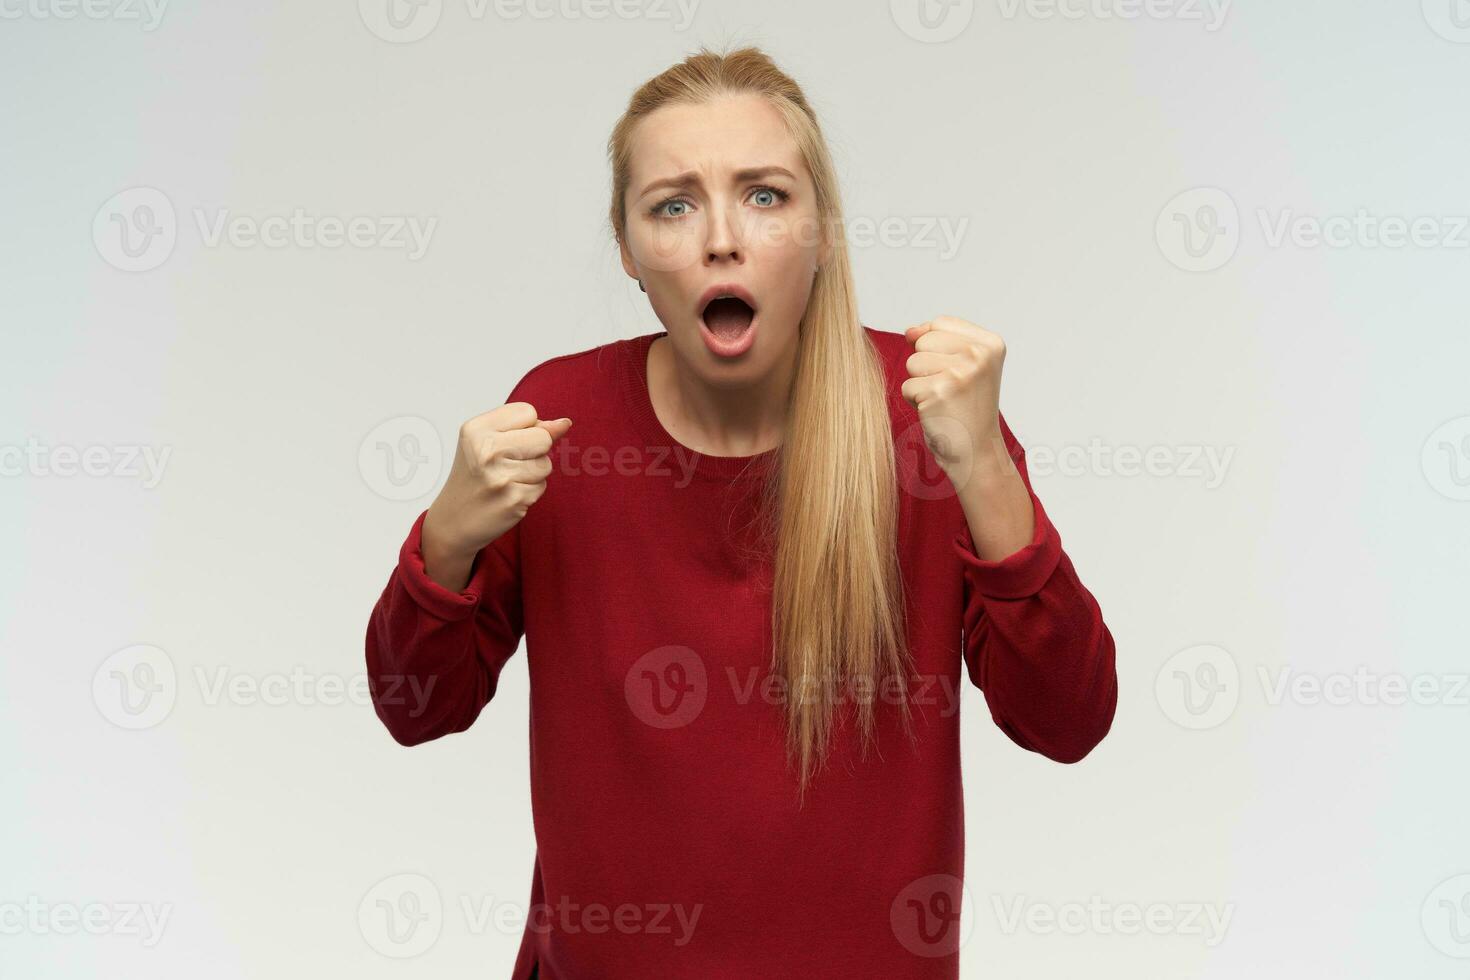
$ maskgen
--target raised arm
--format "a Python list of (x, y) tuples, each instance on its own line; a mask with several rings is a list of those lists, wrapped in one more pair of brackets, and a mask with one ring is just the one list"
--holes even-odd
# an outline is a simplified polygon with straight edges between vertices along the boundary
[(414, 745), (469, 728), (495, 692), (500, 671), (518, 647), (523, 631), (520, 562), (520, 521), (544, 492), (552, 466), (547, 453), (572, 424), (568, 418), (543, 423), (528, 402), (514, 401), (467, 421), (461, 428), (451, 474), (433, 504), (414, 523), (400, 551), (399, 560), (370, 617), (366, 639), (366, 658), (370, 691), (378, 715), (398, 743)]
[(453, 592), (428, 577), (422, 550), (422, 529), (427, 511), (416, 519), (400, 551), (398, 562), (372, 612), (366, 635), (366, 661), (371, 696), (378, 716), (398, 743), (411, 746), (468, 728), (495, 693), (500, 671), (518, 647), (523, 633), (519, 567), (519, 525), (483, 549), (475, 559), (469, 581), (462, 592)]
[(964, 614), (963, 654), (971, 681), (983, 692), (995, 723), (1015, 744), (1065, 764), (1083, 759), (1109, 732), (1118, 700), (1114, 642), (1094, 597), (1081, 582), (1057, 532), (1031, 486), (1024, 450), (1001, 418), (1006, 447), (1031, 500), (1035, 526), (1029, 543), (1006, 557), (988, 561), (978, 557), (968, 522), (952, 542), (962, 562)]

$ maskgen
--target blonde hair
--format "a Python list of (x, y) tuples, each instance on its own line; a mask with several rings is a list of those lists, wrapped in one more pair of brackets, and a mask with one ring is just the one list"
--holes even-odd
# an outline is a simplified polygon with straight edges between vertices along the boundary
[(797, 763), (800, 799), (817, 770), (826, 766), (838, 705), (833, 686), (860, 686), (859, 717), (864, 755), (875, 736), (872, 693), (897, 685), (904, 729), (912, 740), (908, 701), (903, 589), (896, 544), (898, 496), (894, 449), (883, 369), (860, 321), (845, 240), (836, 174), (817, 117), (797, 84), (756, 47), (742, 47), (723, 55), (703, 49), (645, 82), (633, 95), (607, 141), (612, 175), (611, 227), (620, 243), (624, 239), (634, 126), (665, 104), (704, 104), (726, 95), (757, 94), (779, 111), (813, 179), (820, 229), (831, 251), (818, 270), (801, 324), (796, 370), (784, 438), (762, 493), (760, 515), (772, 548), (772, 672), (786, 687), (787, 763)]

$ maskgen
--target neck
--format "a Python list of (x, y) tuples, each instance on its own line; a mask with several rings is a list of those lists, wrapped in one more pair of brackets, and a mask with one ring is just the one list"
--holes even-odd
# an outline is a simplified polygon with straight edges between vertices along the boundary
[(746, 457), (772, 450), (782, 442), (796, 365), (796, 339), (782, 352), (773, 370), (745, 386), (721, 387), (708, 385), (691, 369), (681, 363), (667, 334), (656, 338), (648, 351), (647, 376), (650, 399), (661, 424), (680, 444), (704, 455)]

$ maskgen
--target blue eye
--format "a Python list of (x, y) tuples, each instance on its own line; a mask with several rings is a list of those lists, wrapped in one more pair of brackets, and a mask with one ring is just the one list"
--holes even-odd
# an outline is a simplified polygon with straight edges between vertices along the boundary
[[(649, 213), (656, 218), (682, 218), (687, 212), (671, 212), (666, 209), (678, 206), (688, 209), (690, 205), (687, 201), (677, 198), (670, 198), (657, 203), (650, 209)], [(790, 199), (790, 193), (782, 189), (770, 186), (762, 186), (754, 189), (754, 194), (761, 195), (770, 195), (775, 198), (770, 203), (758, 204), (762, 208), (771, 208)]]
[(769, 186), (764, 186), (756, 189), (756, 194), (771, 194), (777, 199), (768, 205), (763, 205), (763, 207), (773, 207), (777, 204), (787, 201), (790, 197), (790, 193), (777, 187)]

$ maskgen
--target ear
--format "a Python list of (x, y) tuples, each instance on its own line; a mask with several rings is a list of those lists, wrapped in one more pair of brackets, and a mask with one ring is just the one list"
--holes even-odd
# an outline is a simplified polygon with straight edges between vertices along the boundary
[(639, 279), (640, 275), (634, 262), (630, 251), (624, 239), (619, 237), (618, 241), (621, 263), (627, 275), (632, 278)]

